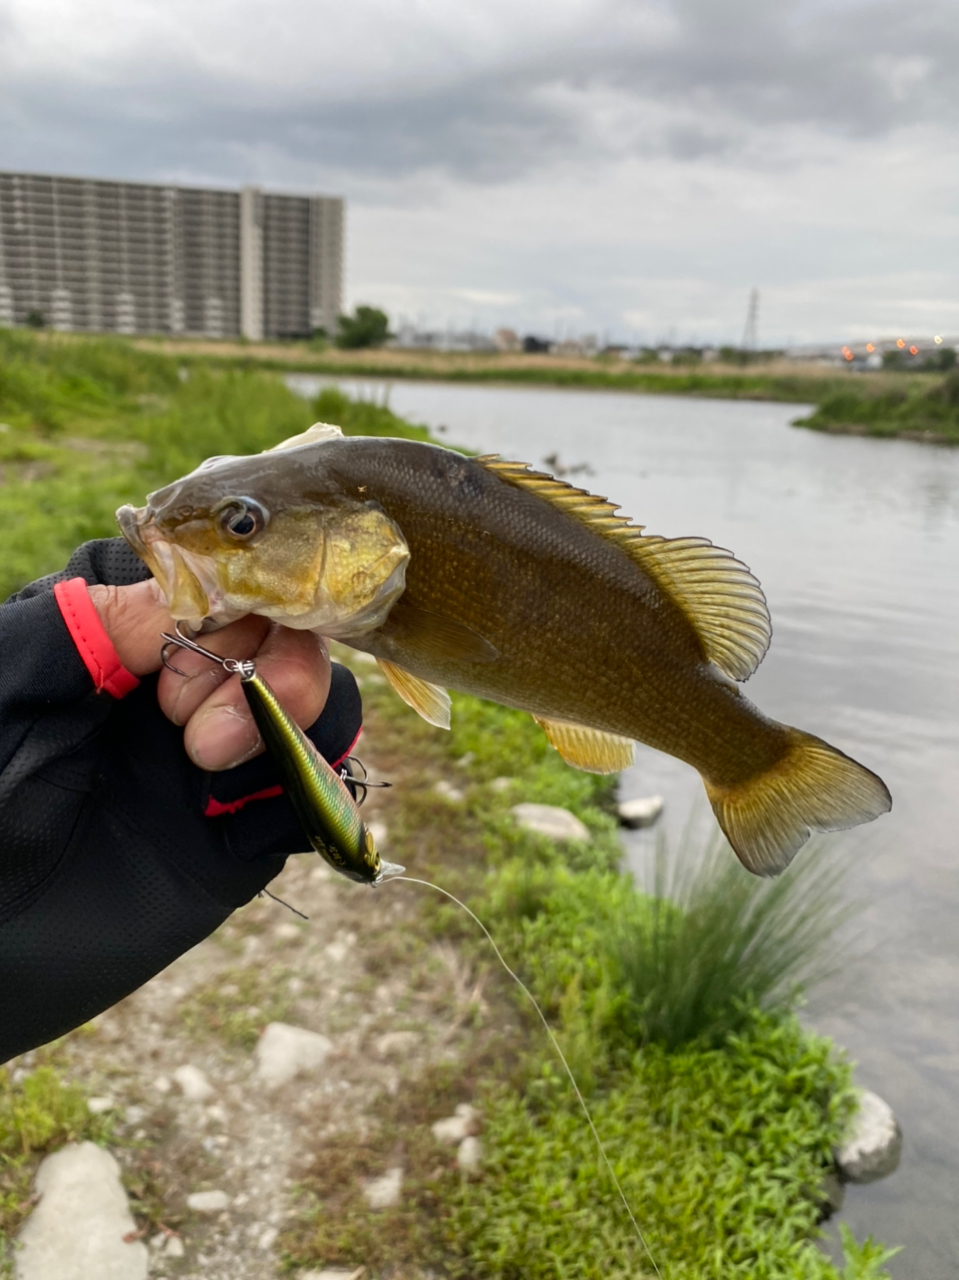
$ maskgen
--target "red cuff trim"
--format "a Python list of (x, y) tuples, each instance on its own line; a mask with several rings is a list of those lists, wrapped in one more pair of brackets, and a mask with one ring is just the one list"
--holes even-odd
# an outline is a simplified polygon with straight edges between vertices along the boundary
[[(277, 797), (283, 793), (282, 785), (277, 784), (233, 801), (221, 802), (210, 795), (204, 810), (204, 817), (216, 817), (226, 814), (232, 814), (237, 812), (249, 802)], [(330, 762), (330, 768), (337, 769), (351, 753), (357, 742), (362, 730), (358, 730), (350, 745), (336, 761)]]
[(230, 802), (221, 802), (210, 796), (203, 814), (207, 817), (216, 817), (226, 814), (234, 814), (251, 801), (273, 798), (282, 794), (283, 790), (281, 785), (278, 784)]
[(139, 686), (140, 681), (122, 665), (111, 640), (105, 629), (89, 593), (88, 584), (80, 577), (54, 585), (54, 594), (69, 632), (98, 692), (105, 690), (118, 700)]
[(342, 754), (339, 758), (334, 761), (330, 762), (330, 768), (336, 769), (350, 756), (357, 743), (362, 732), (362, 726), (357, 732), (349, 746)]

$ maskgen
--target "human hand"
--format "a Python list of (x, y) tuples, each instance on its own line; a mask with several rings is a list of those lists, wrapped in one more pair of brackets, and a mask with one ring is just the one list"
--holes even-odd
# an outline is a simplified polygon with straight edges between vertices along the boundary
[[(229, 676), (219, 664), (180, 648), (171, 659), (185, 676), (164, 668), (159, 677), (158, 698), (162, 710), (174, 723), (185, 726), (184, 745), (193, 762), (209, 772), (232, 768), (264, 750), (237, 676)], [(305, 728), (316, 721), (326, 702), (330, 685), (330, 666), (326, 642), (312, 632), (290, 630), (255, 615), (250, 615), (202, 638), (203, 647), (224, 656), (256, 659), (257, 669), (298, 724)], [(161, 669), (161, 631), (172, 632), (173, 622), (155, 579), (128, 586), (90, 586), (91, 598), (123, 666), (134, 675), (141, 676)]]

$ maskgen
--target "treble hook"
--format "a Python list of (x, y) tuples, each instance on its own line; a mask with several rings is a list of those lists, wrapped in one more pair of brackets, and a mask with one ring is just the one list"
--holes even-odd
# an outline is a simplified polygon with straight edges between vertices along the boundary
[(223, 657), (203, 647), (182, 632), (180, 622), (176, 621), (174, 625), (175, 635), (164, 632), (160, 634), (165, 643), (161, 649), (161, 661), (166, 668), (181, 676), (188, 678), (186, 673), (179, 669), (169, 660), (167, 653), (171, 646), (177, 646), (198, 654), (221, 665), (229, 674), (240, 674), (242, 678), (250, 679), (255, 672), (255, 663), (250, 659), (242, 660)]
[[(390, 788), (393, 784), (388, 781), (370, 782), (366, 767), (360, 759), (354, 756), (347, 756), (343, 761), (338, 771), (343, 781), (352, 784), (356, 791), (360, 793), (356, 798), (357, 805), (361, 807), (367, 797), (368, 789), (373, 788)], [(358, 776), (353, 771), (353, 766), (362, 771), (362, 776)]]

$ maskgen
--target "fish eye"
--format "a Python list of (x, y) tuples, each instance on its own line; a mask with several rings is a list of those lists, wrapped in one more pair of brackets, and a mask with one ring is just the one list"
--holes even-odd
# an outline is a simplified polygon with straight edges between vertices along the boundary
[(267, 523), (267, 515), (263, 508), (252, 499), (242, 498), (240, 499), (231, 499), (220, 511), (217, 518), (220, 529), (231, 538), (240, 541), (248, 541), (261, 531)]

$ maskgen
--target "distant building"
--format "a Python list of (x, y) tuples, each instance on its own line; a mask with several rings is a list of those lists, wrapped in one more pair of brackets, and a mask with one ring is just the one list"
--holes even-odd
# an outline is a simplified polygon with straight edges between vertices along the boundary
[(250, 339), (304, 337), (321, 327), (332, 335), (342, 306), (344, 204), (341, 198), (271, 194), (251, 185), (235, 191), (0, 172), (0, 325), (42, 323), (63, 330), (226, 337), (242, 335)]

